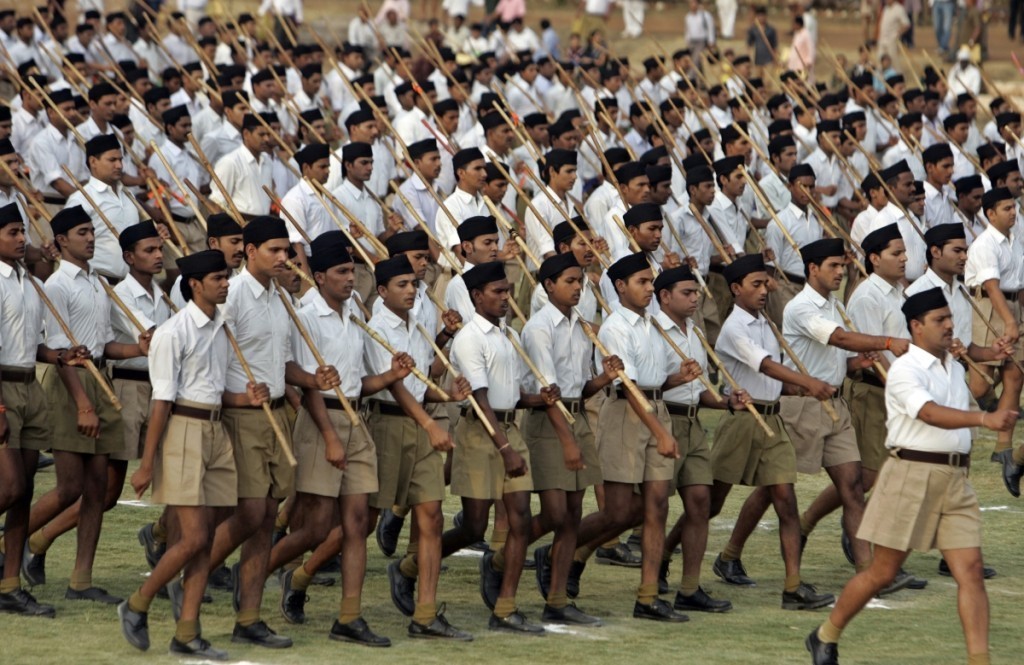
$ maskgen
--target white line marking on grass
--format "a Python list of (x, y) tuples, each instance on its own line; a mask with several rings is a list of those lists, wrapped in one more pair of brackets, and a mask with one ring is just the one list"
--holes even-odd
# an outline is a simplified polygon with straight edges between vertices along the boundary
[(454, 553), (452, 556), (460, 557), (477, 558), (482, 558), (484, 552), (479, 551), (466, 548)]
[(891, 610), (896, 609), (886, 603), (886, 602), (876, 598), (871, 599), (866, 606), (866, 608), (871, 609), (876, 609)]
[[(600, 635), (590, 630), (577, 630), (561, 624), (553, 624), (545, 623), (543, 626), (545, 630), (552, 633), (569, 635), (583, 637), (589, 639), (603, 641), (607, 641), (608, 637)], [(600, 628), (595, 629), (600, 631)]]
[(145, 501), (131, 499), (129, 500), (119, 500), (117, 505), (122, 505), (136, 507), (152, 507), (152, 505)]

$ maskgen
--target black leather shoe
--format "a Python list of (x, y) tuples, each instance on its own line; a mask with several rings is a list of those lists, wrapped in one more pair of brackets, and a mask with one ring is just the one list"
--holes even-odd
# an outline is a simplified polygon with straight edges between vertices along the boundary
[(28, 542), (25, 543), (21, 567), (23, 576), (31, 587), (38, 586), (46, 584), (46, 573), (45, 568), (46, 552), (39, 554), (35, 554), (31, 552)]
[(428, 625), (419, 624), (414, 621), (408, 625), (408, 634), (409, 638), (430, 639), (439, 639), (468, 642), (473, 641), (473, 635), (453, 627), (444, 616), (445, 607), (443, 603), (433, 621)]
[[(490, 550), (489, 544), (486, 541), (482, 540), (465, 547), (468, 549), (474, 551), (486, 552)], [(460, 509), (453, 518), (453, 526), (458, 529), (462, 526), (464, 519), (464, 513)]]
[(618, 543), (617, 545), (611, 548), (598, 548), (595, 552), (595, 557), (598, 563), (602, 564), (636, 568), (641, 566), (641, 558), (632, 552), (628, 546), (622, 543)]
[(720, 553), (716, 558), (713, 564), (713, 572), (725, 583), (738, 586), (746, 586), (751, 587), (756, 586), (756, 582), (748, 576), (740, 559), (729, 561), (724, 561)]
[(28, 616), (35, 616), (49, 618), (55, 618), (55, 609), (52, 605), (41, 604), (26, 590), (20, 588), (10, 593), (0, 593), (0, 612)]
[(636, 555), (640, 556), (642, 549), (642, 537), (635, 533), (631, 533), (626, 542), (628, 549)]
[(329, 639), (340, 641), (350, 642), (372, 647), (391, 647), (391, 642), (389, 638), (375, 634), (369, 627), (365, 620), (361, 617), (346, 624), (341, 624), (336, 619), (329, 633)]
[(999, 462), (1002, 466), (1002, 479), (1007, 490), (1014, 498), (1020, 498), (1020, 484), (1022, 475), (1024, 475), (1024, 466), (1018, 465), (1013, 459), (1013, 448), (999, 452), (997, 455)]
[(905, 571), (901, 569), (897, 573), (892, 582), (887, 586), (878, 592), (878, 597), (886, 596), (906, 588), (907, 586), (913, 582), (914, 577)]
[(316, 571), (317, 575), (326, 574), (339, 574), (341, 569), (341, 559), (340, 554), (338, 556), (332, 557), (320, 568)]
[(540, 636), (545, 635), (546, 632), (542, 626), (529, 623), (525, 616), (518, 609), (506, 618), (500, 618), (492, 613), (488, 621), (488, 628), (492, 630), (508, 632), (527, 635)]
[(658, 591), (659, 595), (668, 594), (671, 590), (668, 581), (668, 576), (670, 564), (669, 560), (664, 560), (660, 563), (658, 577)]
[(834, 643), (825, 643), (821, 641), (818, 635), (818, 629), (816, 628), (805, 638), (805, 646), (811, 654), (812, 660), (812, 665), (839, 665), (838, 654), (838, 646)]
[(400, 571), (400, 561), (393, 561), (388, 565), (387, 572), (390, 585), (391, 598), (394, 604), (404, 616), (411, 617), (415, 610), (415, 589), (416, 579), (408, 578)]
[(172, 615), (176, 622), (180, 619), (183, 602), (183, 592), (182, 579), (179, 577), (174, 579), (166, 585), (165, 589), (171, 605)]
[(381, 515), (375, 530), (377, 544), (384, 555), (389, 558), (393, 556), (397, 548), (399, 538), (406, 518), (397, 516), (390, 510), (384, 510)]
[(928, 586), (928, 580), (920, 578), (908, 573), (902, 569), (900, 569), (900, 574), (910, 574), (910, 580), (905, 588), (912, 590), (922, 590)]
[(267, 626), (265, 622), (261, 620), (249, 626), (244, 627), (236, 623), (233, 630), (231, 642), (249, 644), (272, 649), (280, 649), (292, 647), (293, 641), (288, 637), (279, 635)]
[(208, 588), (223, 591), (232, 591), (231, 572), (228, 567), (223, 565), (209, 573), (207, 584)]
[(69, 587), (66, 591), (65, 596), (65, 600), (84, 600), (114, 605), (120, 604), (124, 599), (110, 594), (105, 590), (101, 588), (93, 586), (83, 590), (75, 590)]
[(539, 591), (543, 598), (546, 600), (550, 589), (551, 571), (551, 564), (550, 557), (551, 545), (545, 545), (535, 549), (533, 553), (533, 559), (535, 563), (535, 575)]
[(574, 603), (569, 603), (565, 607), (559, 608), (554, 608), (545, 604), (542, 615), (542, 621), (545, 623), (551, 623), (565, 625), (574, 625), (596, 627), (602, 626), (603, 622), (598, 618), (587, 614), (578, 609)]
[(54, 465), (55, 461), (53, 457), (49, 455), (44, 454), (40, 454), (38, 457), (36, 469), (38, 471), (45, 469)]
[(493, 610), (497, 601), (503, 578), (503, 573), (496, 571), (493, 566), (494, 551), (487, 551), (481, 559), (480, 568), (480, 593), (484, 603), (489, 609)]
[[(801, 533), (800, 538), (800, 553), (801, 558), (805, 550), (807, 543), (809, 539), (809, 536)], [(781, 543), (780, 546), (781, 548)]]
[(240, 568), (240, 563), (236, 563), (230, 567), (232, 599), (232, 606), (235, 613), (238, 613), (240, 609), (241, 597)]
[(128, 601), (123, 601), (117, 608), (122, 633), (130, 645), (142, 651), (147, 651), (150, 646), (150, 640), (148, 632), (148, 613), (133, 612), (128, 606)]
[[(947, 563), (944, 558), (941, 558), (938, 567), (938, 573), (940, 576), (951, 577), (952, 575)], [(997, 572), (994, 568), (987, 566), (983, 566), (983, 579), (991, 579), (997, 576)]]
[(793, 592), (787, 592), (785, 590), (782, 594), (782, 609), (787, 610), (813, 610), (828, 606), (836, 600), (833, 594), (819, 594), (813, 586), (802, 581), (797, 590)]
[(633, 618), (651, 620), (661, 622), (681, 623), (689, 620), (689, 616), (675, 612), (669, 603), (657, 597), (649, 606), (638, 601), (634, 603)]
[(853, 548), (852, 541), (845, 529), (841, 529), (841, 547), (845, 558), (851, 566), (856, 566)]
[(161, 543), (156, 540), (154, 534), (154, 523), (147, 523), (137, 532), (139, 543), (143, 546), (147, 563), (151, 569), (155, 568), (160, 559), (166, 551), (166, 543)]
[(680, 592), (676, 593), (673, 608), (678, 611), (694, 611), (712, 613), (724, 613), (733, 610), (732, 603), (728, 600), (720, 599), (722, 600), (714, 599), (702, 588), (698, 586), (698, 590), (693, 594), (689, 596), (684, 595)]
[(566, 589), (568, 597), (572, 599), (577, 598), (580, 592), (580, 586), (581, 578), (586, 566), (586, 562), (580, 562), (573, 560), (568, 573)]
[(170, 653), (176, 655), (189, 655), (208, 660), (223, 661), (229, 659), (228, 653), (224, 651), (215, 648), (206, 640), (201, 637), (197, 637), (187, 643), (183, 643), (172, 637), (169, 648)]
[(296, 590), (292, 588), (292, 581), (295, 569), (284, 571), (281, 577), (281, 582), (282, 594), (280, 606), (282, 614), (286, 621), (292, 624), (304, 624), (306, 619), (304, 612), (305, 603), (308, 597), (305, 590)]

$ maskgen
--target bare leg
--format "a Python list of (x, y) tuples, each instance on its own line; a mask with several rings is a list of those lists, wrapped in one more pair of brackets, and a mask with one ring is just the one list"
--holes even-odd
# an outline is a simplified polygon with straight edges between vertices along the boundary
[(505, 512), (508, 522), (509, 533), (504, 550), (504, 567), (499, 598), (514, 598), (523, 568), (526, 550), (529, 538), (530, 521), (530, 492), (514, 492), (504, 494), (502, 502), (505, 507)]
[(793, 484), (767, 486), (767, 489), (779, 520), (779, 533), (786, 573), (787, 577), (798, 576), (800, 569), (800, 536), (799, 521), (796, 497)]
[(668, 508), (668, 497), (671, 491), (671, 481), (647, 481), (642, 484), (641, 489), (643, 504), (643, 529), (641, 541), (642, 553), (641, 578), (641, 585), (657, 584), (662, 552), (664, 547), (665, 530)]
[[(709, 529), (710, 499), (710, 487), (703, 485), (694, 485), (679, 489), (685, 511), (678, 522), (683, 556), (683, 577), (699, 577), (703, 558), (706, 551)], [(666, 543), (665, 548), (676, 547), (674, 543)]]
[[(742, 506), (729, 541), (730, 545), (742, 550), (747, 540), (756, 528), (769, 507), (775, 501), (768, 487), (757, 487), (749, 495)], [(797, 516), (797, 552), (799, 547), (799, 525)], [(796, 502), (794, 493), (792, 505), (795, 511)], [(792, 493), (792, 486), (789, 487)]]
[(967, 650), (969, 655), (989, 653), (989, 603), (984, 583), (982, 554), (980, 548), (960, 548), (962, 549), (943, 550), (942, 553), (958, 586), (958, 610), (964, 632)]
[(411, 537), (416, 535), (418, 544), (416, 561), (419, 573), (417, 587), (419, 605), (436, 604), (436, 595), (441, 564), (441, 536), (444, 520), (440, 501), (432, 501), (413, 506), (412, 510), (414, 518)]
[(260, 500), (262, 508), (261, 518), (256, 529), (242, 545), (241, 549), (239, 579), (240, 610), (258, 610), (261, 605), (271, 547), (273, 526), (277, 513), (278, 501), (270, 498)]
[(843, 629), (876, 594), (892, 582), (909, 553), (874, 545), (874, 557), (870, 567), (854, 576), (843, 589), (829, 617), (829, 621), (837, 628)]
[(62, 451), (54, 451), (55, 468), (57, 480), (57, 486), (52, 490), (42, 495), (32, 507), (30, 515), (28, 531), (30, 535), (41, 529), (52, 520), (62, 511), (71, 505), (81, 497), (83, 489), (83, 481), (86, 465), (86, 457), (77, 453)]
[(293, 521), (293, 529), (272, 548), (266, 574), (267, 578), (277, 569), (317, 546), (325, 540), (332, 524), (336, 524), (337, 501), (322, 496), (300, 493), (291, 501), (291, 505), (302, 504), (298, 512), (304, 519)]
[(93, 566), (102, 524), (106, 493), (108, 460), (106, 455), (92, 455), (85, 458), (85, 473), (83, 481), (82, 504), (77, 532), (77, 549), (74, 573), (91, 573)]
[(844, 530), (852, 539), (852, 544), (855, 562), (859, 564), (866, 564), (871, 559), (871, 551), (870, 544), (855, 537), (863, 517), (865, 506), (864, 492), (861, 482), (861, 470), (859, 461), (830, 467), (826, 469), (838, 493), (843, 505), (842, 525)]
[(341, 555), (342, 598), (360, 598), (363, 586), (366, 567), (366, 541), (369, 505), (367, 494), (353, 494), (340, 497), (340, 509), (344, 536), (341, 546)]
[(1, 577), (8, 579), (19, 577), (24, 545), (29, 534), (28, 524), (33, 494), (35, 470), (38, 462), (38, 451), (23, 449), (19, 450), (5, 449), (0, 452), (0, 481), (4, 486), (3, 492), (7, 493), (0, 508), (7, 511), (3, 536), (6, 555)]

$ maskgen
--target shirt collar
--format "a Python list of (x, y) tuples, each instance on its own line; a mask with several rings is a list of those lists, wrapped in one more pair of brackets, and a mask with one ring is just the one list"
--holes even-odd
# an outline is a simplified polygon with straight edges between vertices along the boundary
[(125, 278), (125, 288), (128, 289), (132, 296), (137, 298), (143, 296), (156, 299), (156, 283), (153, 284), (154, 291), (147, 291), (135, 277), (129, 273)]
[(636, 326), (638, 322), (642, 320), (645, 322), (647, 321), (647, 315), (646, 311), (642, 314), (637, 313), (624, 306), (620, 306), (618, 310), (617, 310), (626, 320), (631, 326)]
[(205, 314), (191, 299), (186, 305), (185, 310), (198, 328), (202, 328), (212, 321), (215, 325), (215, 329), (223, 325), (223, 319), (219, 308), (215, 309), (214, 318), (212, 319)]
[(887, 295), (894, 293), (900, 294), (900, 291), (898, 285), (889, 283), (888, 281), (881, 277), (877, 273), (873, 273), (869, 276), (869, 280), (873, 282), (877, 288)]
[(739, 321), (743, 326), (748, 326), (752, 324), (764, 325), (764, 318), (759, 315), (756, 316), (749, 313), (741, 307), (735, 306), (731, 315), (739, 317)]
[(265, 295), (269, 296), (271, 288), (264, 288), (250, 271), (247, 268), (242, 270), (238, 278), (250, 291), (253, 296), (258, 299)]
[(64, 273), (73, 279), (81, 275), (87, 278), (90, 278), (92, 274), (91, 268), (87, 271), (75, 265), (69, 261), (60, 261), (58, 268), (58, 270)]
[(357, 200), (360, 201), (368, 196), (365, 190), (365, 182), (363, 189), (357, 188), (354, 183), (346, 177), (343, 182), (343, 186), (347, 192)]
[(504, 321), (500, 321), (498, 326), (493, 324), (487, 319), (479, 313), (474, 313), (472, 323), (477, 326), (480, 330), (486, 334), (494, 332), (501, 334), (504, 332), (505, 328)]
[(939, 358), (922, 348), (912, 343), (909, 346), (908, 354), (913, 360), (925, 369), (929, 369), (934, 365), (941, 365), (944, 371), (947, 369), (948, 365), (946, 361), (950, 358), (948, 352), (943, 359)]
[(21, 272), (20, 268), (18, 268), (0, 260), (0, 275), (4, 278), (10, 278), (12, 274), (17, 273), (20, 279)]

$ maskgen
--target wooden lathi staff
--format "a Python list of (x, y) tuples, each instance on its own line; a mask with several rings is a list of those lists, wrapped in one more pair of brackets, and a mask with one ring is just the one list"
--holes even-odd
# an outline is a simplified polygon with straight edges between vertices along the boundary
[[(617, 372), (616, 377), (621, 380), (623, 385), (628, 392), (630, 392), (642, 407), (645, 412), (654, 413), (654, 407), (649, 401), (646, 396), (636, 385), (623, 369)], [(586, 335), (598, 350), (605, 357), (609, 357), (612, 355), (607, 348), (600, 340), (593, 328), (582, 315), (583, 314), (574, 306), (573, 310), (576, 314)]]
[[(764, 317), (783, 350), (790, 358), (800, 373), (812, 378), (806, 367), (803, 363), (797, 356), (776, 325), (769, 317)], [(834, 422), (838, 422), (839, 418), (838, 414), (829, 402), (822, 400), (822, 406)]]
[[(996, 330), (986, 316), (985, 316), (963, 284), (959, 284), (959, 287), (970, 304), (976, 316), (981, 319), (992, 335), (997, 339), (1002, 336)], [(1008, 359), (1024, 374), (1024, 367), (1021, 362), (1015, 359), (1012, 356)]]
[[(694, 326), (694, 331), (705, 350), (709, 358), (714, 364), (733, 391), (738, 391), (742, 389), (725, 367), (719, 356), (707, 340), (704, 334), (699, 327)], [(759, 425), (770, 438), (775, 436), (775, 433), (752, 404), (748, 402), (745, 407), (751, 414)]]
[[(395, 355), (398, 353), (392, 345), (378, 333), (357, 317), (350, 314), (349, 318), (369, 336), (390, 354)], [(445, 401), (450, 400), (450, 396), (445, 391), (422, 372), (419, 368), (413, 367), (410, 372), (429, 388), (435, 390)]]
[[(454, 379), (458, 379), (461, 375), (453, 366), (442, 350), (436, 343), (434, 339), (421, 323), (417, 321), (416, 326), (420, 333), (428, 342), (437, 356)], [(472, 408), (478, 419), (483, 425), (489, 436), (495, 436), (495, 430), (487, 418), (475, 397), (470, 393), (467, 398)]]
[[(659, 334), (670, 347), (679, 357), (684, 362), (688, 362), (692, 360), (671, 337), (665, 329), (663, 328), (655, 317), (651, 317), (650, 321)], [(698, 378), (705, 387), (717, 401), (722, 401), (722, 397), (706, 375), (702, 372)], [(691, 322), (691, 325), (696, 325)]]

